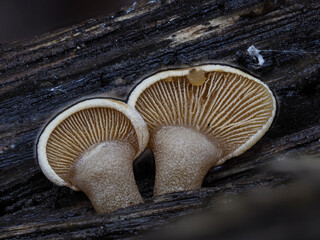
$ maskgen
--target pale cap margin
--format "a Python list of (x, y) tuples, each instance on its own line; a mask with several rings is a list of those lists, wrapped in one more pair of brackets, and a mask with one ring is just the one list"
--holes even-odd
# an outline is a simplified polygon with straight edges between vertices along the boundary
[(187, 76), (190, 71), (194, 69), (197, 71), (212, 72), (216, 71), (220, 72), (224, 72), (236, 74), (247, 78), (256, 82), (264, 87), (269, 93), (271, 97), (272, 101), (273, 108), (272, 113), (270, 117), (263, 127), (255, 134), (250, 138), (241, 146), (234, 151), (218, 161), (215, 165), (220, 165), (230, 158), (237, 156), (243, 153), (250, 148), (267, 132), (271, 125), (275, 116), (276, 112), (276, 101), (272, 92), (267, 85), (260, 80), (238, 69), (229, 66), (221, 65), (201, 65), (197, 66), (180, 69), (175, 69), (166, 71), (162, 71), (155, 74), (141, 81), (132, 91), (129, 97), (128, 101), (128, 105), (135, 107), (136, 102), (142, 92), (150, 86), (160, 80), (170, 77), (174, 77)]
[(136, 132), (139, 146), (139, 150), (135, 158), (140, 155), (147, 146), (149, 139), (149, 133), (146, 124), (143, 119), (137, 111), (123, 102), (119, 100), (107, 98), (95, 98), (91, 99), (87, 99), (76, 103), (56, 115), (44, 128), (39, 137), (37, 145), (37, 157), (40, 167), (47, 178), (52, 182), (57, 185), (62, 186), (67, 186), (74, 190), (79, 190), (74, 186), (72, 186), (57, 175), (48, 162), (46, 150), (47, 142), (53, 130), (63, 121), (71, 115), (82, 110), (91, 108), (100, 107), (105, 107), (114, 109), (124, 114), (131, 122)]

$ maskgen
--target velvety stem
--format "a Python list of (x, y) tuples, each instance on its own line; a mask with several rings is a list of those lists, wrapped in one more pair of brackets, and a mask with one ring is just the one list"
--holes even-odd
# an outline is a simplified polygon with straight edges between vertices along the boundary
[(207, 173), (220, 157), (221, 152), (212, 141), (208, 139), (205, 135), (194, 129), (180, 126), (167, 126), (162, 128), (154, 134), (151, 140), (151, 145), (154, 152), (155, 159), (156, 173), (154, 192), (154, 195), (159, 195), (174, 192), (190, 190), (200, 188), (204, 178)]
[(133, 164), (135, 153), (134, 149), (128, 143), (120, 142), (107, 142), (98, 145), (86, 152), (79, 160), (70, 173), (73, 185), (74, 185), (85, 193), (91, 201), (95, 209), (99, 213), (104, 213), (109, 212), (132, 205), (142, 203), (143, 200), (140, 194), (134, 178), (133, 168)]

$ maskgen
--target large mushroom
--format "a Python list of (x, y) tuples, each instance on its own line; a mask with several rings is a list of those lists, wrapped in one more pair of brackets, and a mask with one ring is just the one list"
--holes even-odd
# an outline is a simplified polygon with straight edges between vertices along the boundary
[(141, 116), (135, 110), (124, 103), (113, 99), (96, 98), (83, 101), (76, 104), (65, 110), (52, 119), (43, 130), (39, 138), (37, 146), (37, 155), (39, 164), (46, 177), (54, 183), (60, 186), (67, 186), (74, 190), (81, 190), (88, 196), (97, 212), (102, 213), (110, 212), (114, 210), (143, 202), (134, 178), (133, 167), (133, 161), (146, 147), (149, 139), (149, 135), (147, 127)]
[(127, 103), (134, 107), (142, 116), (146, 122), (150, 133), (149, 147), (154, 151), (156, 170), (156, 174), (154, 191), (155, 195), (200, 188), (204, 178), (211, 167), (216, 166), (235, 156), (242, 154), (259, 140), (269, 128), (275, 115), (276, 103), (272, 93), (264, 83), (252, 76), (232, 67), (217, 65), (204, 65), (188, 68), (161, 72), (145, 79), (133, 90)]

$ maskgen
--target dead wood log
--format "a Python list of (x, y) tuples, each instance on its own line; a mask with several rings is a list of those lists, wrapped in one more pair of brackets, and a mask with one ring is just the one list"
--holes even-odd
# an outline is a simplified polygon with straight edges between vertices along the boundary
[[(293, 174), (261, 173), (260, 169), (280, 155), (289, 152), (319, 153), (320, 141), (320, 61), (320, 3), (316, 0), (299, 1), (289, 0), (274, 1), (268, 0), (215, 0), (177, 1), (141, 1), (135, 7), (121, 11), (111, 16), (97, 18), (26, 41), (0, 45), (0, 210), (0, 239), (21, 238), (30, 239), (59, 238), (119, 238), (132, 237), (191, 213), (202, 207), (219, 192), (247, 193), (260, 186), (273, 187), (286, 184), (294, 178)], [(152, 158), (149, 153), (135, 163), (135, 171), (141, 192), (146, 199), (146, 203), (117, 211), (108, 215), (96, 215), (84, 194), (55, 186), (46, 179), (37, 165), (34, 152), (35, 142), (43, 124), (58, 110), (80, 99), (95, 96), (109, 96), (124, 99), (135, 84), (144, 77), (157, 71), (169, 68), (194, 65), (202, 63), (216, 63), (232, 65), (257, 76), (269, 86), (276, 96), (279, 106), (275, 122), (265, 137), (246, 153), (209, 172), (201, 190), (178, 193), (152, 198), (152, 188), (154, 173)], [(259, 49), (265, 63), (260, 64), (254, 56), (249, 55), (247, 49), (252, 45)]]

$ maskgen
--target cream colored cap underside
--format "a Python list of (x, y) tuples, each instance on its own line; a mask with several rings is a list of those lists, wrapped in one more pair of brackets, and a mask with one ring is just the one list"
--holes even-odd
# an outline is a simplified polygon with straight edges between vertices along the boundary
[(132, 108), (122, 102), (110, 99), (91, 99), (79, 103), (61, 113), (48, 124), (40, 136), (37, 148), (38, 158), (39, 164), (42, 170), (49, 180), (60, 186), (68, 186), (76, 190), (78, 190), (68, 182), (68, 176), (70, 168), (84, 152), (99, 143), (107, 141), (129, 142), (135, 150), (137, 156), (146, 148), (148, 141), (148, 129), (140, 115)]
[[(165, 125), (180, 125), (197, 129), (214, 141), (223, 152), (222, 158), (216, 165), (220, 164), (228, 159), (244, 152), (257, 142), (269, 128), (275, 115), (276, 103), (272, 93), (267, 86), (259, 80), (237, 69), (225, 66), (215, 65), (205, 65), (186, 69), (161, 72), (146, 79), (136, 87), (130, 96), (128, 104), (136, 108), (147, 124), (152, 137), (154, 131)], [(194, 78), (199, 76), (199, 80)]]

